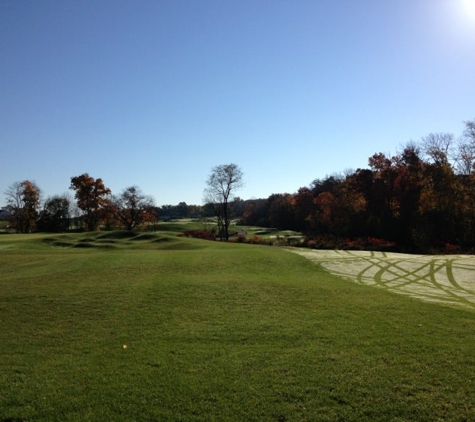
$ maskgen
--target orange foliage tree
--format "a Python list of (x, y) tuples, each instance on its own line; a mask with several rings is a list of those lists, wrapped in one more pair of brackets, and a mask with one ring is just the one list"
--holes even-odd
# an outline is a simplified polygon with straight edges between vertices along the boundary
[(71, 177), (71, 182), (70, 189), (74, 190), (78, 208), (84, 212), (83, 217), (85, 225), (85, 230), (89, 231), (93, 231), (97, 230), (101, 221), (105, 214), (110, 201), (109, 202), (110, 189), (106, 188), (101, 178), (95, 179), (87, 173), (75, 177)]
[(36, 184), (28, 180), (14, 183), (7, 189), (6, 193), (7, 207), (12, 214), (17, 233), (28, 233), (36, 228), (36, 224), (39, 214), (39, 209), (41, 197), (41, 190)]

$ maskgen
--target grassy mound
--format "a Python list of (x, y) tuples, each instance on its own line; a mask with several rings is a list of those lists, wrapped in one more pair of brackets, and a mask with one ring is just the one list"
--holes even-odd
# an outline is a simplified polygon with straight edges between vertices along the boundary
[[(84, 249), (90, 248), (105, 249), (115, 249), (134, 248), (145, 249), (149, 248), (158, 249), (179, 249), (189, 250), (202, 248), (202, 243), (184, 242), (175, 235), (166, 233), (162, 234), (154, 233), (140, 233), (129, 231), (112, 231), (114, 232), (78, 234), (62, 234), (42, 237), (38, 238), (38, 234), (33, 238), (37, 244), (46, 244), (53, 247)], [(4, 244), (7, 245), (9, 240), (6, 236)], [(25, 240), (25, 237), (18, 236), (19, 240)]]

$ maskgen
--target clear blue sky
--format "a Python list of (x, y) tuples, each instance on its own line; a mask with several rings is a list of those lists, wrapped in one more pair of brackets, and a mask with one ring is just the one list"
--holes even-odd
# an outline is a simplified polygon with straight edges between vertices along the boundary
[(127, 186), (136, 185), (155, 198), (157, 205), (180, 203), (201, 204), (206, 180), (213, 166), (235, 162), (244, 172), (245, 186), (238, 194), (244, 199), (265, 198), (274, 193), (292, 193), (316, 179), (348, 169), (366, 168), (368, 158), (376, 152), (396, 153), (402, 145), (433, 132), (463, 133), (463, 121), (475, 119), (475, 0), (141, 0), (88, 0), (74, 1), (0, 0), (0, 206), (8, 185), (27, 179), (35, 181), (47, 196), (67, 192), (71, 177), (87, 172), (117, 193)]

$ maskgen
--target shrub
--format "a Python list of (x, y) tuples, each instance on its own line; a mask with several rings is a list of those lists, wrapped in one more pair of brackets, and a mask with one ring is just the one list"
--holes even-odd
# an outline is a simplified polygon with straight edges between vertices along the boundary
[(188, 230), (190, 231), (186, 231), (178, 236), (196, 238), (206, 240), (212, 240), (212, 241), (216, 240), (215, 236), (212, 232), (203, 230)]
[(445, 253), (449, 254), (453, 254), (458, 253), (460, 252), (460, 248), (456, 245), (450, 244), (451, 243), (446, 243), (445, 246)]
[(260, 237), (256, 235), (252, 236), (252, 238), (248, 240), (248, 243), (255, 244), (262, 244), (263, 239)]

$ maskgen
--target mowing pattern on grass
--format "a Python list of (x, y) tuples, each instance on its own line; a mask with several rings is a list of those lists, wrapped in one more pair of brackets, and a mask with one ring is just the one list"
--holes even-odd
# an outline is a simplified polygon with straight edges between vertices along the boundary
[(342, 251), (293, 249), (293, 251), (319, 264), (331, 273), (352, 281), (362, 284), (381, 287), (402, 294), (411, 296), (418, 299), (475, 309), (475, 257), (464, 255), (442, 256), (432, 256), (362, 251)]
[[(475, 421), (475, 311), (436, 306), (387, 294), (382, 290), (351, 283), (298, 256), (279, 248), (205, 241), (165, 233), (99, 232), (44, 236), (40, 234), (0, 236), (0, 245), (11, 245), (0, 253), (0, 421), (70, 422), (83, 421), (348, 421)], [(375, 274), (381, 270), (380, 280), (387, 281), (386, 272), (394, 277), (411, 257), (364, 253), (321, 252), (318, 262), (339, 265), (341, 274), (360, 261), (361, 282), (374, 284)], [(465, 259), (452, 257), (452, 276), (460, 285), (458, 268)], [(440, 263), (434, 262), (433, 278), (442, 284)], [(431, 269), (430, 265), (414, 275), (420, 278)], [(114, 248), (101, 248), (106, 243)]]
[[(131, 231), (115, 231), (104, 233), (100, 232), (89, 234), (82, 234), (74, 235), (66, 234), (41, 238), (39, 242), (50, 246), (62, 248), (87, 249), (131, 249), (136, 248), (140, 249), (147, 248), (181, 250), (190, 250), (203, 248), (204, 246), (198, 243), (185, 242), (175, 236), (164, 235), (153, 233), (139, 233)], [(6, 244), (0, 244), (0, 249), (9, 247), (12, 245)]]

